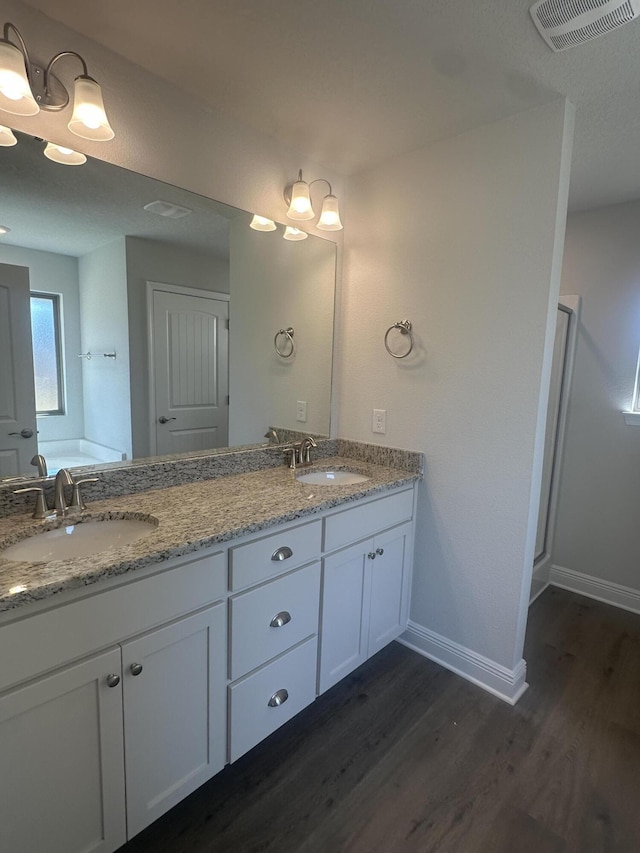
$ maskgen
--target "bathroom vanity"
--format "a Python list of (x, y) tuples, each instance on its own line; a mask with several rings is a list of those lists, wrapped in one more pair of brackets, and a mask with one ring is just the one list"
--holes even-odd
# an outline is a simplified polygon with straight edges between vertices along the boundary
[[(282, 467), (101, 501), (90, 506), (90, 515), (146, 513), (160, 522), (148, 535), (134, 543), (89, 557), (32, 566), (0, 560), (0, 751), (0, 849), (30, 853), (111, 852), (284, 723), (406, 629), (410, 594), (416, 473), (358, 461), (357, 470), (369, 477), (364, 483), (335, 487), (305, 485)], [(0, 518), (0, 541), (22, 536), (27, 520)]]

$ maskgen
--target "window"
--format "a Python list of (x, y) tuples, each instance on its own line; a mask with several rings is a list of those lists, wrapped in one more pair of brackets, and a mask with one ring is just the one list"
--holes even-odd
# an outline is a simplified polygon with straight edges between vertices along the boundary
[(35, 387), (36, 415), (64, 415), (63, 394), (63, 378), (60, 339), (60, 296), (51, 294), (32, 293), (30, 301)]

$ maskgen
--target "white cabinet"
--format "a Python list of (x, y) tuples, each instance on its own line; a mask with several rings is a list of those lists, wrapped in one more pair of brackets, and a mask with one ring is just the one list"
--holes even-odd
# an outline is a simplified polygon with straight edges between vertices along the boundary
[(126, 768), (126, 793), (128, 836), (132, 837), (224, 767), (226, 754), (225, 651), (226, 647), (224, 603), (219, 604), (122, 644), (123, 697)]
[(413, 524), (405, 523), (324, 558), (321, 607), (321, 638), (318, 692), (322, 693), (402, 633), (406, 628), (408, 613)]
[[(2, 767), (0, 774), (0, 850), (24, 853), (108, 853), (126, 842), (122, 709), (120, 682), (120, 649), (117, 647), (0, 696), (0, 752)], [(115, 687), (109, 688), (107, 678), (111, 673)]]
[(111, 853), (221, 769), (278, 728), (405, 629), (408, 615), (414, 490), (409, 488), (334, 508), (312, 520), (282, 525), (266, 534), (248, 535), (225, 549), (174, 559), (157, 571), (127, 577), (25, 616), (6, 621), (0, 628), (0, 648), (13, 651), (0, 656), (0, 851), (27, 853)]

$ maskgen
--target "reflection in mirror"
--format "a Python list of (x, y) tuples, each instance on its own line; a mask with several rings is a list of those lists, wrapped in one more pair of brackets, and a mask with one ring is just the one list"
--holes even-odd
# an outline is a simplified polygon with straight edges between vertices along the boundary
[[(252, 230), (248, 213), (91, 158), (83, 166), (69, 167), (43, 157), (44, 142), (19, 133), (17, 146), (0, 148), (0, 224), (9, 230), (0, 237), (0, 477), (35, 474), (31, 460), (40, 452), (47, 458), (50, 474), (59, 468), (264, 443), (268, 428), (329, 435), (336, 245), (313, 235), (302, 241), (283, 240), (284, 225), (269, 233)], [(279, 355), (273, 342), (280, 330), (292, 328), (293, 355)]]

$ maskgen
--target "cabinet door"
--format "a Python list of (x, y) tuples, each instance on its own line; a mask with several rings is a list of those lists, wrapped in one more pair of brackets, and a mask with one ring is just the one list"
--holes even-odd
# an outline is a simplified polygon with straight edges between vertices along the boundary
[[(107, 853), (120, 847), (126, 840), (122, 722), (122, 694), (120, 682), (120, 649), (116, 648), (6, 694), (0, 698), (0, 753), (3, 770), (0, 774), (0, 850), (27, 853)], [(105, 679), (110, 674), (118, 675), (118, 684), (110, 689)]]
[(358, 544), (325, 558), (323, 562), (322, 598), (321, 609), (320, 663), (318, 693), (322, 693), (366, 660), (367, 654), (367, 632), (362, 619), (368, 613), (367, 587), (365, 583), (365, 563), (370, 561), (367, 555), (373, 547), (373, 539)]
[(412, 524), (408, 523), (374, 537), (373, 550), (376, 559), (367, 560), (366, 566), (370, 588), (370, 608), (368, 624), (367, 656), (370, 657), (406, 630), (407, 618), (408, 587), (410, 575), (409, 566)]
[(128, 835), (132, 837), (224, 767), (226, 739), (226, 629), (225, 606), (222, 603), (151, 632), (122, 646)]

